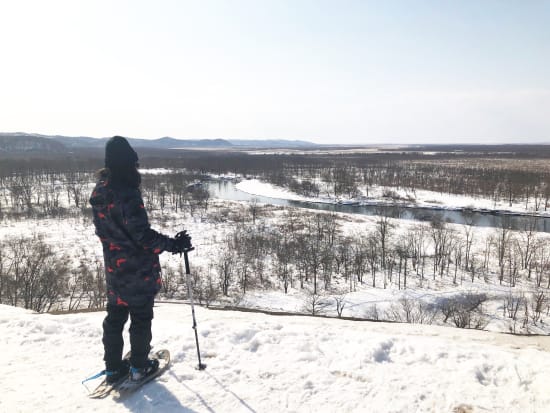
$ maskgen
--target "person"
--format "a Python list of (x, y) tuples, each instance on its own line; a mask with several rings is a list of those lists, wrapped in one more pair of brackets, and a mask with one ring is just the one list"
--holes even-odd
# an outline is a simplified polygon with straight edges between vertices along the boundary
[[(108, 383), (115, 383), (129, 375), (131, 381), (138, 381), (158, 369), (158, 361), (149, 359), (150, 344), (152, 337), (151, 328), (154, 298), (161, 287), (161, 269), (158, 256), (163, 252), (181, 253), (191, 248), (191, 238), (185, 230), (171, 238), (156, 231), (151, 228), (139, 188), (141, 181), (137, 154), (124, 137), (116, 136), (109, 139), (105, 147), (105, 167), (98, 172), (98, 180), (90, 198), (90, 203), (92, 207), (95, 232), (102, 244), (105, 267), (107, 294), (107, 315), (103, 322), (103, 342), (106, 379)], [(131, 320), (129, 331), (131, 348), (131, 356), (129, 360), (122, 360), (124, 342), (122, 332), (129, 316)]]

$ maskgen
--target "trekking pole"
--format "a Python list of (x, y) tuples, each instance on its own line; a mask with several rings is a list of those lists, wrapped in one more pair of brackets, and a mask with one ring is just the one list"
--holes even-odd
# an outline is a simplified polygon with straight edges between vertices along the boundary
[(194, 330), (197, 352), (198, 359), (198, 363), (197, 370), (203, 370), (206, 368), (206, 364), (201, 363), (201, 359), (198, 339), (197, 326), (195, 315), (193, 295), (192, 287), (191, 283), (190, 270), (189, 262), (187, 253), (195, 249), (192, 247), (184, 251), (184, 257), (185, 263), (187, 284), (188, 294), (189, 300), (191, 304), (192, 317), (193, 323), (192, 327)]

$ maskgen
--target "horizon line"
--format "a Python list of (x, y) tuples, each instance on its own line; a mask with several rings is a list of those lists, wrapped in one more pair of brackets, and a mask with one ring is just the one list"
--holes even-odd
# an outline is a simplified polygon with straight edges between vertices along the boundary
[[(470, 138), (460, 137), (454, 138), (456, 141), (438, 143), (430, 142), (421, 142), (425, 140), (433, 141), (431, 140), (442, 139), (437, 137), (427, 138), (422, 138), (414, 142), (397, 142), (393, 143), (387, 141), (407, 139), (409, 138), (382, 138), (374, 139), (368, 143), (353, 142), (343, 143), (318, 143), (314, 141), (320, 138), (292, 138), (270, 137), (185, 137), (176, 137), (167, 135), (159, 137), (137, 137), (129, 135), (117, 134), (99, 137), (88, 135), (68, 135), (18, 131), (8, 132), (2, 131), (0, 135), (35, 135), (45, 137), (78, 138), (87, 138), (100, 140), (104, 139), (108, 139), (114, 136), (121, 136), (129, 139), (148, 140), (153, 141), (168, 138), (178, 140), (252, 140), (266, 141), (271, 140), (290, 141), (299, 141), (320, 146), (372, 146), (376, 145), (393, 146), (412, 146), (419, 145), (442, 146), (458, 145), (463, 146), (479, 146), (502, 145), (550, 145), (550, 138), (510, 138), (468, 137)], [(481, 140), (494, 140), (502, 138), (502, 142), (481, 143), (463, 142), (457, 141)]]

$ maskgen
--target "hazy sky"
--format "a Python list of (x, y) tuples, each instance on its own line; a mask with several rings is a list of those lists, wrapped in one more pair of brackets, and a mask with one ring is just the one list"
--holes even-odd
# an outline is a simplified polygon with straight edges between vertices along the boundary
[(550, 142), (550, 1), (534, 0), (375, 1), (321, 0), (174, 0), (128, 1), (107, 0), (0, 0), (0, 130), (99, 137), (120, 134), (133, 137), (266, 138), (305, 139), (321, 143)]

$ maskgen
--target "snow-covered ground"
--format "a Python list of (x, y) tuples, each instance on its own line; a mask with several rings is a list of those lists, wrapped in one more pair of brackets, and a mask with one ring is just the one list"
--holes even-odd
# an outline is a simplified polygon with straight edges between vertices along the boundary
[(174, 172), (176, 170), (164, 168), (150, 168), (144, 169), (146, 168), (140, 168), (139, 171), (142, 174), (158, 175), (162, 175)]
[(274, 185), (270, 183), (264, 182), (257, 179), (250, 179), (244, 180), (236, 184), (236, 188), (244, 192), (254, 195), (291, 200), (315, 202), (333, 202), (324, 198), (320, 198), (306, 197), (295, 193), (285, 188)]
[[(329, 203), (344, 202), (357, 202), (363, 204), (386, 204), (416, 207), (447, 209), (468, 209), (486, 211), (495, 211), (542, 216), (550, 216), (550, 211), (535, 210), (533, 205), (529, 205), (527, 209), (524, 202), (515, 202), (510, 206), (506, 201), (495, 202), (489, 199), (481, 198), (423, 190), (408, 191), (401, 189), (381, 187), (377, 186), (369, 187), (368, 196), (366, 190), (362, 189), (363, 197), (359, 199), (336, 198), (325, 193), (318, 197), (306, 197), (295, 193), (287, 189), (256, 179), (248, 179), (240, 182), (235, 186), (242, 191), (254, 195), (291, 200), (313, 202)], [(398, 196), (399, 200), (389, 199), (383, 196), (386, 191), (390, 191)]]
[(547, 412), (550, 404), (550, 337), (520, 337), (494, 333), (429, 326), (347, 321), (297, 316), (293, 317), (221, 311), (197, 308), (199, 338), (206, 370), (195, 371), (197, 361), (189, 305), (161, 304), (156, 306), (153, 324), (153, 344), (156, 349), (168, 348), (172, 355), (172, 367), (168, 372), (125, 400), (90, 400), (80, 381), (102, 369), (101, 323), (104, 316), (101, 312), (64, 315), (35, 314), (15, 307), (0, 306), (0, 359), (2, 364), (0, 411), (5, 412), (236, 412)]
[[(289, 412), (424, 412), (471, 412), (484, 411), (515, 412), (543, 412), (550, 403), (550, 393), (545, 391), (550, 375), (550, 337), (520, 337), (497, 333), (510, 331), (510, 320), (503, 314), (502, 297), (511, 292), (529, 291), (530, 284), (511, 287), (499, 286), (493, 273), (487, 282), (483, 278), (454, 285), (448, 280), (426, 280), (423, 286), (411, 275), (406, 289), (370, 287), (368, 281), (346, 296), (345, 317), (371, 317), (373, 305), (381, 312), (405, 297), (426, 302), (465, 291), (486, 292), (493, 298), (487, 305), (486, 312), (490, 317), (486, 332), (435, 326), (344, 321), (300, 316), (288, 317), (212, 310), (197, 308), (201, 345), (208, 368), (204, 373), (196, 371), (195, 347), (188, 305), (161, 303), (156, 309), (153, 343), (157, 349), (165, 347), (172, 352), (173, 368), (159, 380), (124, 402), (88, 400), (81, 380), (101, 369), (101, 312), (58, 316), (35, 314), (15, 308), (0, 305), (0, 360), (3, 368), (0, 383), (5, 395), (0, 400), (0, 412), (75, 411)], [(81, 216), (73, 218), (14, 221), (3, 220), (0, 238), (40, 235), (76, 267), (83, 261), (101, 261), (101, 248), (90, 221)], [(152, 226), (170, 236), (184, 227), (191, 232), (196, 249), (191, 256), (192, 268), (206, 266), (234, 224), (204, 217), (151, 211)], [(274, 290), (248, 290), (246, 295), (232, 294), (229, 304), (279, 311), (303, 312), (307, 293), (295, 286), (285, 295), (275, 280)], [(338, 213), (343, 234), (366, 233), (376, 225), (377, 217)], [(239, 188), (258, 195), (288, 199), (304, 199), (279, 188), (253, 180), (239, 183)], [(494, 229), (472, 227), (474, 238), (473, 250), (479, 251)], [(247, 211), (247, 203), (212, 201), (213, 215), (224, 209)], [(396, 237), (403, 236), (416, 222), (392, 218)], [(546, 312), (537, 326), (529, 326), (529, 333), (549, 334), (550, 317)], [(284, 215), (284, 209), (272, 207), (264, 218), (268, 225), (275, 225)], [(161, 258), (164, 269), (177, 267), (181, 262), (180, 257), (163, 254)], [(466, 229), (460, 225), (451, 225), (458, 234)], [(335, 316), (336, 308), (329, 308), (327, 313)], [(448, 204), (457, 207), (459, 202), (450, 200)]]

